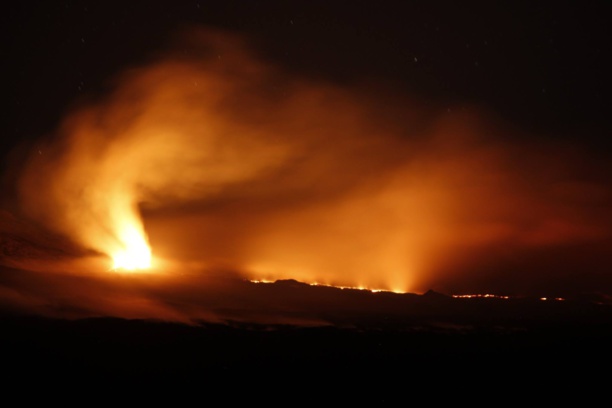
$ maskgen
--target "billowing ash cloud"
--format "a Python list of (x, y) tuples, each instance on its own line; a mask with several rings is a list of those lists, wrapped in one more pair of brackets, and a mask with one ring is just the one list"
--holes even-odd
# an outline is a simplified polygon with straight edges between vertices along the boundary
[(557, 289), (586, 275), (584, 290), (608, 272), (611, 229), (609, 167), (588, 161), (588, 151), (575, 146), (529, 141), (528, 137), (515, 138), (502, 122), (474, 107), (460, 106), (438, 112), (404, 96), (391, 94), (372, 85), (344, 87), (292, 75), (258, 58), (247, 42), (226, 33), (196, 30), (186, 35), (180, 53), (169, 52), (148, 65), (130, 69), (119, 77), (111, 95), (71, 112), (55, 136), (31, 156), (20, 183), (21, 206), (29, 216), (97, 251), (110, 255), (121, 248), (126, 227), (146, 236), (156, 257), (184, 264), (228, 268), (252, 279), (291, 278), (308, 282), (418, 292), (433, 288), (449, 292), (482, 291), (515, 292)]

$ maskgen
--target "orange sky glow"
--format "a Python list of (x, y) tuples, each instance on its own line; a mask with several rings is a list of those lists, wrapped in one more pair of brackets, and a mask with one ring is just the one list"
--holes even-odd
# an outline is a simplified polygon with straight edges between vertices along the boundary
[[(517, 293), (559, 289), (589, 268), (594, 277), (609, 273), (612, 224), (609, 166), (589, 159), (586, 147), (533, 139), (479, 106), (428, 107), (417, 99), (397, 94), (371, 82), (341, 86), (289, 74), (259, 57), (242, 38), (222, 32), (197, 30), (186, 32), (180, 43), (194, 50), (188, 57), (171, 50), (146, 65), (133, 67), (118, 76), (109, 95), (79, 105), (69, 112), (55, 134), (39, 142), (22, 170), (19, 182), (19, 206), (28, 217), (97, 254), (70, 264), (28, 266), (41, 288), (28, 295), (4, 288), (0, 296), (7, 304), (42, 305), (73, 290), (89, 296), (69, 295), (76, 314), (79, 308), (130, 317), (159, 316), (176, 321), (195, 317), (214, 319), (203, 307), (188, 306), (190, 298), (215, 297), (204, 289), (211, 278), (222, 288), (223, 279), (206, 277), (204, 271), (221, 271), (250, 280), (294, 279), (308, 283), (420, 293), (432, 288), (447, 293)], [(42, 289), (53, 275), (57, 286)], [(130, 252), (140, 259), (131, 264)]]

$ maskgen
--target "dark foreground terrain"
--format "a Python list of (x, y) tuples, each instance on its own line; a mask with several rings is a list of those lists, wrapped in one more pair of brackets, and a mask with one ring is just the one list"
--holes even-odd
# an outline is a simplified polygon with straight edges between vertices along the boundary
[[(189, 325), (154, 321), (101, 318), (67, 320), (5, 315), (0, 321), (2, 336), (0, 343), (5, 392), (24, 385), (33, 390), (45, 385), (72, 395), (72, 390), (87, 391), (106, 396), (123, 396), (129, 391), (143, 401), (165, 392), (177, 396), (194, 395), (221, 398), (225, 401), (273, 401), (336, 398), (344, 401), (381, 402), (429, 398), (460, 399), (484, 398), (481, 393), (509, 402), (535, 395), (549, 402), (562, 400), (567, 395), (581, 395), (585, 402), (606, 392), (612, 355), (612, 306), (593, 299), (546, 301), (535, 299), (459, 299), (430, 292), (423, 295), (397, 296), (391, 298), (408, 308), (391, 313), (380, 310), (369, 314), (327, 311), (328, 325), (309, 327), (239, 323)], [(310, 291), (315, 299), (319, 291), (329, 289), (304, 286), (295, 282), (278, 282), (267, 287), (285, 291)], [(353, 301), (367, 294), (354, 291)]]

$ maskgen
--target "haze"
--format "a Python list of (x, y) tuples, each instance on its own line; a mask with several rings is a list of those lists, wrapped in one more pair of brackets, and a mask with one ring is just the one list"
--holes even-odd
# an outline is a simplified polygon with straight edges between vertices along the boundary
[[(183, 33), (175, 48), (166, 51), (148, 64), (129, 68), (117, 76), (111, 93), (72, 109), (55, 133), (32, 147), (18, 178), (18, 201), (21, 214), (99, 254), (103, 260), (82, 270), (98, 278), (108, 272), (112, 255), (126, 246), (125, 228), (133, 230), (149, 245), (163, 275), (181, 282), (172, 296), (166, 291), (147, 292), (138, 307), (156, 313), (148, 304), (160, 304), (205, 283), (198, 271), (216, 270), (253, 280), (295, 279), (304, 282), (418, 293), (433, 289), (447, 293), (531, 294), (560, 296), (583, 291), (612, 292), (611, 265), (610, 165), (590, 159), (589, 147), (533, 137), (480, 106), (462, 105), (438, 108), (410, 95), (400, 94), (372, 80), (340, 86), (288, 73), (262, 58), (246, 39), (227, 32), (191, 29)], [(73, 275), (63, 267), (53, 273)], [(82, 299), (82, 307), (98, 307)], [(126, 305), (106, 308), (115, 313)]]

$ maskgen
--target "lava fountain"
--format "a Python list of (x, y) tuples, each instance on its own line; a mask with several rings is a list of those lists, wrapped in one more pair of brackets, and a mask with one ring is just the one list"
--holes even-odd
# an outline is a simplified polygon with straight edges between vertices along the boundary
[(114, 264), (113, 265), (113, 269), (124, 269), (129, 270), (146, 269), (151, 267), (151, 249), (148, 244), (144, 235), (143, 231), (139, 231), (134, 225), (129, 225), (120, 230), (120, 240), (124, 245), (124, 249), (117, 252), (112, 255)]

